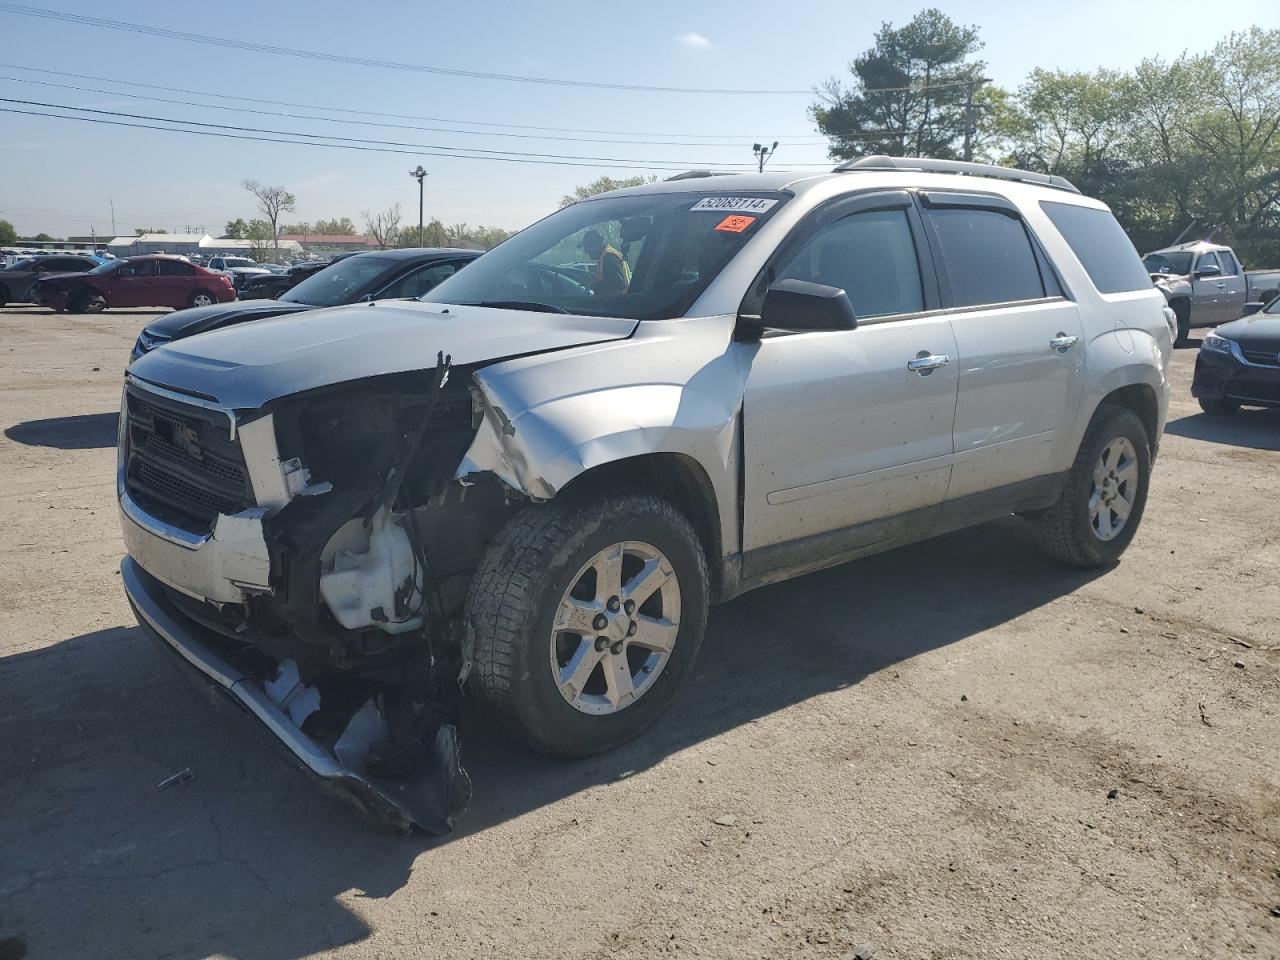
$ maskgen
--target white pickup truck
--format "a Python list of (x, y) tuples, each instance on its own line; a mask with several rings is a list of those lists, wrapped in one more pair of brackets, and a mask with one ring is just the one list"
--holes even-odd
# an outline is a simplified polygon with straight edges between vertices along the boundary
[(1214, 326), (1239, 318), (1244, 312), (1246, 303), (1256, 302), (1264, 305), (1280, 295), (1280, 270), (1245, 271), (1233, 250), (1227, 246), (1198, 241), (1173, 246), (1149, 253), (1142, 259), (1154, 282), (1164, 293), (1177, 318), (1177, 345), (1185, 344), (1192, 327)]

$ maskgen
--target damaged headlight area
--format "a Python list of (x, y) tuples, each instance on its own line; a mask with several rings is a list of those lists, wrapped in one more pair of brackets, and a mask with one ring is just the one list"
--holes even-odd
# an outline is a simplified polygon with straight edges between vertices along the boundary
[[(130, 554), (124, 568), (127, 590), (143, 625), (251, 711), (308, 767), (365, 810), (392, 827), (446, 831), (470, 792), (458, 759), (456, 727), (464, 673), (463, 612), (469, 581), (488, 541), (518, 505), (519, 496), (493, 476), (453, 480), (479, 426), (468, 382), (442, 358), (434, 370), (380, 378), (289, 397), (235, 420), (231, 440), (201, 426), (170, 402), (134, 401), (122, 454), (122, 496)], [(192, 583), (221, 576), (235, 544), (226, 535), (247, 525), (265, 547), (268, 570), (213, 589), (192, 589)], [(169, 499), (166, 523), (182, 523), (194, 541), (174, 557), (145, 538), (163, 504), (127, 477), (145, 469), (152, 485)], [(222, 486), (223, 502), (188, 509), (182, 498), (201, 500), (200, 493), (179, 489), (171, 474), (194, 486), (208, 473)], [(247, 478), (222, 478), (209, 466), (216, 457), (242, 465)], [(201, 551), (209, 552), (211, 576), (189, 574)], [(256, 442), (276, 447), (266, 457)]]

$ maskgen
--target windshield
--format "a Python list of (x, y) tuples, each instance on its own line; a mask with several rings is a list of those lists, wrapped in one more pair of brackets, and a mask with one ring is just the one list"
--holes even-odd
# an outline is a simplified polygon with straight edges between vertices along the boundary
[(257, 263), (251, 259), (238, 257), (227, 257), (222, 260), (225, 267), (258, 267)]
[(1180, 252), (1156, 253), (1148, 254), (1143, 260), (1144, 265), (1149, 273), (1155, 273), (1175, 275), (1189, 275), (1191, 271), (1192, 252), (1187, 251)]
[(113, 271), (122, 265), (125, 261), (118, 260), (103, 262), (88, 272), (95, 275), (102, 275)]
[(634, 194), (577, 203), (559, 211), (512, 237), (420, 298), (429, 302), (498, 306), (633, 319), (664, 319), (682, 316), (714, 278), (787, 197), (778, 193), (708, 194), (685, 192), (665, 194)]
[(392, 258), (373, 256), (360, 256), (342, 260), (316, 272), (299, 283), (280, 298), (284, 301), (323, 307), (351, 303), (367, 293), (375, 292), (381, 278), (393, 270), (398, 261)]

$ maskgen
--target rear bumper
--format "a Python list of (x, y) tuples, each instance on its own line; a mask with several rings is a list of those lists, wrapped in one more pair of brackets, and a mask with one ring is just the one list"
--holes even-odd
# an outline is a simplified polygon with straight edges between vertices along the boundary
[(1211, 352), (1202, 349), (1198, 352), (1191, 392), (1196, 398), (1214, 400), (1228, 400), (1247, 405), (1280, 408), (1280, 365), (1267, 365), (1252, 363), (1246, 360), (1234, 350), (1230, 354)]
[(439, 834), (452, 829), (454, 811), (465, 801), (465, 774), (461, 774), (455, 728), (441, 726), (421, 772), (411, 779), (395, 781), (369, 774), (362, 768), (369, 744), (386, 734), (376, 705), (372, 699), (352, 719), (350, 724), (332, 748), (309, 737), (289, 715), (298, 709), (292, 704), (299, 691), (305, 696), (311, 688), (293, 687), (278, 702), (279, 682), (268, 685), (235, 666), (220, 648), (228, 642), (186, 616), (169, 601), (159, 581), (145, 572), (130, 556), (121, 562), (121, 574), (126, 594), (143, 631), (179, 660), (179, 666), (190, 675), (209, 683), (257, 721), (295, 762), (319, 780), (323, 786), (381, 824), (404, 834), (416, 827)]

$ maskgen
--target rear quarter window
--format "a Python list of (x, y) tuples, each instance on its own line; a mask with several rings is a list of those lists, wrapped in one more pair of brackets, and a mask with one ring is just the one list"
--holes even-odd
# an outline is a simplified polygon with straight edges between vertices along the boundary
[(1078, 258), (1096, 289), (1103, 294), (1122, 293), (1152, 288), (1151, 279), (1133, 244), (1113, 215), (1107, 210), (1042, 200), (1040, 206)]

